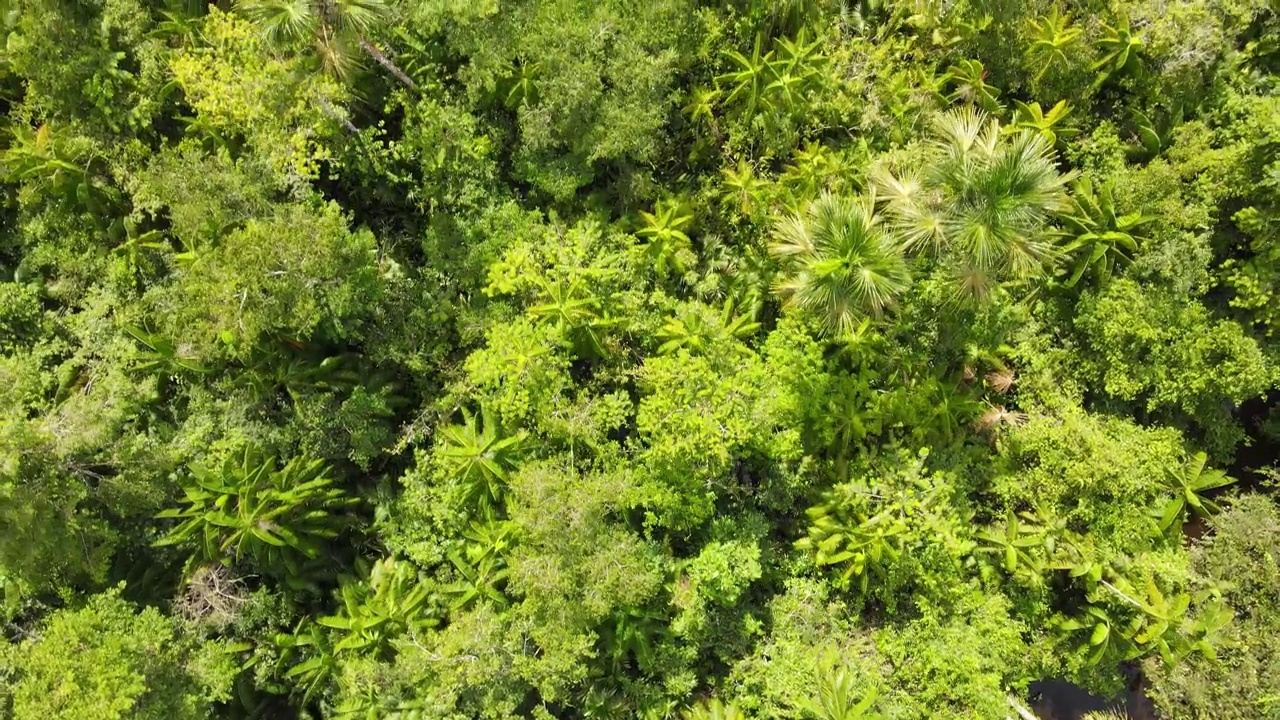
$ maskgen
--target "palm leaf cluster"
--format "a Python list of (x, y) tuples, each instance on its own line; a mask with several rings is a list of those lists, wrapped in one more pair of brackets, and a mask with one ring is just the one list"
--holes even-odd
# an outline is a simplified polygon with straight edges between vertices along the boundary
[(1034, 128), (1003, 134), (999, 123), (969, 106), (941, 115), (923, 169), (894, 173), (883, 165), (873, 172), (872, 192), (856, 197), (838, 197), (825, 192), (802, 212), (776, 221), (770, 251), (783, 262), (776, 289), (787, 304), (821, 319), (824, 329), (832, 335), (847, 335), (867, 316), (878, 316), (891, 307), (911, 283), (907, 254), (918, 253), (934, 257), (950, 272), (962, 297), (985, 298), (1001, 283), (1026, 281), (1046, 274), (1063, 256), (1050, 225), (1067, 206), (1065, 186), (1072, 177), (1058, 172), (1053, 135)]
[(718, 699), (708, 699), (700, 702), (684, 711), (682, 717), (686, 720), (745, 720), (746, 717), (738, 707), (732, 703), (727, 704)]
[(391, 7), (386, 0), (238, 0), (236, 8), (259, 27), (267, 38), (276, 44), (296, 46), (312, 43), (317, 56), (326, 70), (339, 77), (348, 77), (357, 67), (358, 50), (370, 51), (366, 37), (379, 25), (391, 16)]
[(1049, 69), (1055, 65), (1070, 67), (1071, 61), (1069, 53), (1077, 43), (1082, 33), (1080, 29), (1072, 26), (1070, 18), (1063, 16), (1055, 6), (1049, 14), (1030, 22), (1030, 28), (1033, 32), (1034, 41), (1027, 51), (1028, 59), (1039, 69), (1033, 78), (1033, 83), (1038, 83)]
[(303, 701), (309, 701), (323, 690), (330, 681), (342, 657), (358, 655), (386, 656), (391, 653), (394, 640), (407, 633), (411, 637), (437, 624), (437, 619), (429, 613), (430, 585), (424, 582), (412, 564), (392, 558), (383, 558), (375, 563), (365, 579), (343, 582), (340, 593), (341, 606), (336, 614), (312, 620), (306, 617), (291, 633), (280, 633), (275, 639), (283, 678), (293, 680), (302, 692)]
[(753, 321), (749, 315), (743, 314), (734, 315), (734, 303), (730, 300), (725, 302), (718, 316), (695, 306), (682, 307), (674, 317), (668, 319), (655, 335), (663, 341), (658, 350), (659, 355), (673, 354), (681, 350), (702, 351), (718, 343), (747, 339), (760, 328), (760, 323)]
[(504, 494), (509, 471), (513, 469), (524, 439), (523, 434), (506, 435), (492, 412), (486, 407), (478, 416), (463, 409), (464, 425), (452, 425), (443, 429), (443, 457), (459, 482), (467, 504), (473, 504), (483, 510), (491, 509), (500, 503)]
[(1043, 110), (1038, 102), (1024, 103), (1020, 101), (1015, 101), (1014, 129), (1031, 130), (1042, 135), (1050, 145), (1056, 146), (1059, 140), (1067, 140), (1078, 134), (1079, 129), (1063, 126), (1063, 121), (1072, 113), (1073, 107), (1063, 99), (1047, 111)]
[(878, 315), (894, 304), (896, 298), (909, 286), (910, 277), (902, 245), (887, 229), (876, 213), (872, 197), (839, 197), (826, 193), (811, 203), (803, 215), (790, 215), (777, 222), (770, 251), (784, 262), (785, 274), (776, 287), (787, 303), (821, 318), (826, 331), (838, 335), (851, 333), (865, 314)]
[(366, 580), (342, 584), (341, 593), (342, 605), (336, 615), (318, 618), (318, 624), (335, 630), (338, 639), (333, 648), (336, 653), (345, 651), (383, 653), (388, 651), (394, 638), (404, 633), (422, 629), (435, 624), (435, 619), (426, 614), (430, 586), (423, 582), (413, 564), (391, 558), (382, 558), (374, 564)]
[(1167, 471), (1163, 484), (1166, 491), (1174, 495), (1166, 503), (1160, 515), (1160, 526), (1163, 533), (1179, 532), (1183, 522), (1190, 513), (1203, 517), (1219, 513), (1222, 507), (1206, 496), (1208, 492), (1234, 483), (1235, 479), (1227, 475), (1224, 470), (1207, 467), (1207, 454), (1199, 452), (1186, 461), (1183, 467), (1175, 471)]
[(1102, 184), (1095, 191), (1091, 182), (1085, 177), (1072, 184), (1073, 196), (1067, 209), (1061, 217), (1067, 242), (1063, 247), (1063, 252), (1071, 256), (1070, 275), (1065, 283), (1067, 287), (1074, 287), (1091, 268), (1101, 282), (1108, 281), (1117, 266), (1130, 263), (1132, 253), (1136, 252), (1142, 237), (1140, 228), (1156, 218), (1137, 212), (1117, 216), (1112, 190), (1109, 184)]
[(184, 507), (164, 511), (158, 516), (182, 521), (156, 544), (161, 545), (194, 545), (199, 558), (228, 565), (248, 560), (261, 568), (283, 570), (288, 578), (301, 577), (304, 562), (321, 557), (327, 542), (338, 536), (348, 519), (342, 512), (359, 501), (335, 486), (323, 461), (295, 457), (279, 468), (274, 457), (264, 457), (259, 451), (249, 446), (237, 457), (231, 457), (218, 468), (191, 467), (193, 483), (184, 488)]
[(1047, 225), (1066, 200), (1064, 186), (1070, 178), (1060, 173), (1052, 146), (1042, 134), (1024, 131), (1012, 136), (1001, 134), (999, 122), (971, 107), (948, 112), (938, 119), (928, 161), (923, 170), (894, 173), (880, 167), (875, 174), (875, 186), (885, 201), (892, 226), (908, 250), (922, 250), (937, 255), (953, 273), (960, 288), (969, 296), (984, 297), (1000, 282), (1026, 280), (1043, 274), (1059, 257)]
[(731, 71), (716, 77), (718, 91), (722, 92), (724, 87), (731, 87), (724, 101), (726, 105), (737, 107), (747, 115), (754, 114), (760, 106), (769, 111), (792, 110), (803, 106), (803, 98), (824, 82), (822, 70), (827, 60), (820, 52), (821, 40), (809, 40), (806, 32), (802, 31), (793, 39), (779, 39), (777, 48), (762, 53), (763, 36), (757, 36), (750, 57), (736, 51), (725, 52), (732, 64)]
[(837, 668), (820, 674), (816, 695), (801, 703), (801, 708), (807, 712), (809, 717), (813, 717), (819, 720), (879, 720), (884, 717), (874, 710), (879, 696), (877, 688), (869, 687), (860, 693), (853, 674), (843, 668)]
[(645, 251), (659, 273), (664, 274), (673, 271), (683, 274), (687, 268), (681, 255), (687, 253), (691, 246), (691, 240), (684, 230), (692, 221), (694, 216), (683, 213), (678, 202), (658, 202), (654, 213), (639, 212), (644, 225), (635, 234), (646, 241)]

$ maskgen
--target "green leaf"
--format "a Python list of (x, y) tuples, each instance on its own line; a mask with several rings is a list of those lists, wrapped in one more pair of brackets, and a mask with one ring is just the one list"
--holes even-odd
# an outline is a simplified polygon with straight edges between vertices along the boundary
[(1110, 627), (1105, 623), (1099, 623), (1095, 625), (1090, 638), (1090, 644), (1095, 646), (1105, 643), (1110, 633)]
[(351, 624), (349, 619), (338, 616), (324, 616), (316, 619), (315, 622), (320, 625), (331, 628), (345, 630), (350, 628)]
[(842, 563), (854, 558), (855, 553), (847, 550), (833, 555), (827, 556), (819, 554), (818, 565), (830, 565)]

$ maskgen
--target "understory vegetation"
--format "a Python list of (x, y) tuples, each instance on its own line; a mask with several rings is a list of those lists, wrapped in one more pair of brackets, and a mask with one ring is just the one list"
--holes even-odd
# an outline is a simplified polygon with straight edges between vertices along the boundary
[(1280, 719), (1280, 4), (1266, 0), (240, 0), (0, 0), (0, 628), (0, 718), (19, 720), (370, 719), (1001, 720), (1038, 714), (1030, 683), (1059, 678), (1107, 698), (1143, 693), (1162, 718)]

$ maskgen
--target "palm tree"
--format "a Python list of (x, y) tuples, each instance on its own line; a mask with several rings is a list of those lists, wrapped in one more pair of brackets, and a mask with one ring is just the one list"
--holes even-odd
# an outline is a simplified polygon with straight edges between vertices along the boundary
[(1070, 274), (1064, 286), (1073, 287), (1078, 283), (1087, 270), (1094, 269), (1100, 281), (1107, 282), (1117, 265), (1131, 263), (1129, 253), (1135, 252), (1143, 238), (1140, 227), (1156, 219), (1138, 212), (1117, 216), (1110, 183), (1101, 184), (1096, 191), (1086, 177), (1072, 184), (1073, 196), (1061, 218), (1065, 226), (1064, 235), (1067, 241), (1061, 250), (1064, 254), (1072, 257)]
[(489, 408), (482, 408), (479, 417), (463, 408), (464, 425), (452, 425), (442, 430), (442, 455), (463, 486), (466, 500), (484, 510), (490, 509), (501, 501), (510, 470), (514, 469), (524, 440), (524, 434), (507, 435)]
[(702, 701), (684, 711), (682, 717), (686, 720), (745, 720), (745, 715), (732, 702), (727, 704), (718, 699), (711, 699)]
[(314, 42), (316, 52), (325, 70), (342, 79), (349, 77), (358, 64), (354, 53), (357, 48), (371, 57), (406, 87), (415, 90), (416, 84), (380, 50), (367, 40), (369, 33), (390, 18), (392, 10), (387, 0), (236, 0), (236, 8), (261, 28), (271, 42), (293, 46), (309, 41)]
[(757, 35), (754, 43), (752, 56), (748, 57), (736, 51), (728, 51), (724, 53), (736, 66), (734, 70), (716, 77), (716, 86), (731, 85), (733, 88), (725, 98), (726, 106), (741, 102), (745, 113), (748, 117), (753, 114), (757, 105), (765, 94), (770, 72), (773, 62), (773, 51), (762, 54), (762, 36)]
[(376, 655), (386, 653), (397, 636), (434, 626), (437, 621), (429, 615), (430, 586), (421, 579), (417, 570), (411, 563), (387, 557), (375, 562), (366, 579), (343, 581), (340, 591), (341, 605), (336, 614), (319, 617), (316, 623), (336, 631), (333, 650), (336, 655), (346, 652)]
[(646, 242), (645, 252), (652, 260), (659, 274), (666, 275), (672, 270), (682, 274), (686, 271), (685, 263), (681, 256), (681, 251), (687, 251), (691, 245), (691, 240), (684, 230), (693, 220), (693, 216), (684, 213), (679, 203), (674, 201), (661, 201), (656, 204), (655, 213), (640, 211), (640, 217), (645, 225), (636, 232), (637, 237), (643, 238)]
[(874, 199), (870, 197), (848, 198), (825, 194), (810, 203), (804, 215), (790, 215), (777, 222), (770, 251), (784, 262), (784, 275), (775, 288), (788, 304), (820, 316), (827, 332), (844, 335), (851, 332), (864, 315), (879, 316), (909, 285), (910, 277), (902, 246), (883, 226), (874, 209)]
[(1141, 69), (1141, 60), (1139, 53), (1144, 44), (1143, 38), (1135, 35), (1127, 18), (1120, 17), (1115, 28), (1105, 22), (1101, 25), (1106, 31), (1106, 35), (1097, 41), (1104, 56), (1090, 66), (1098, 74), (1091, 86), (1091, 90), (1096, 91), (1113, 75), (1125, 71), (1137, 71)]
[(998, 282), (1040, 277), (1059, 257), (1046, 225), (1065, 202), (1064, 186), (1070, 178), (1058, 172), (1055, 153), (1043, 134), (1026, 130), (1011, 136), (1001, 134), (999, 123), (971, 106), (946, 113), (939, 118), (930, 154), (923, 173), (893, 174), (882, 167), (874, 172), (873, 181), (886, 203), (894, 231), (901, 235), (908, 250), (926, 249), (940, 256), (969, 296), (985, 297)]
[(803, 709), (820, 720), (874, 720), (883, 717), (873, 710), (878, 698), (878, 691), (873, 685), (859, 694), (854, 676), (842, 668), (821, 673), (817, 695), (800, 705)]
[(1163, 485), (1165, 490), (1174, 496), (1166, 503), (1161, 513), (1160, 524), (1162, 532), (1175, 534), (1181, 530), (1182, 523), (1189, 514), (1207, 516), (1219, 513), (1222, 509), (1219, 505), (1207, 497), (1207, 492), (1236, 482), (1234, 478), (1228, 476), (1224, 470), (1207, 468), (1207, 454), (1199, 452), (1186, 461), (1183, 466), (1175, 470), (1167, 470)]
[(757, 209), (765, 204), (765, 195), (768, 190), (769, 182), (755, 175), (755, 168), (745, 158), (739, 158), (736, 167), (726, 167), (722, 169), (724, 188), (721, 197), (721, 202), (741, 212), (743, 217), (751, 217)]
[(274, 457), (266, 457), (254, 447), (246, 447), (240, 454), (227, 458), (219, 469), (190, 465), (191, 479), (184, 487), (183, 507), (164, 510), (156, 517), (182, 521), (154, 544), (194, 546), (196, 558), (229, 566), (241, 560), (251, 560), (263, 569), (282, 572), (291, 586), (306, 587), (304, 560), (315, 560), (325, 552), (327, 543), (338, 537), (349, 521), (345, 512), (360, 501), (336, 486), (324, 462), (296, 456), (280, 467)]
[(1000, 89), (985, 83), (988, 73), (980, 61), (965, 59), (950, 66), (942, 80), (944, 84), (955, 82), (956, 88), (945, 98), (951, 102), (960, 101), (970, 106), (975, 104), (988, 111), (997, 112), (1001, 107), (997, 98)]
[(821, 38), (808, 42), (806, 30), (802, 28), (794, 40), (781, 38), (776, 43), (781, 52), (778, 60), (770, 64), (770, 69), (775, 79), (764, 90), (778, 99), (782, 107), (789, 110), (801, 107), (804, 99), (826, 76), (822, 69), (826, 59), (820, 52), (822, 42)]
[(1059, 138), (1066, 140), (1078, 133), (1075, 128), (1060, 127), (1059, 124), (1072, 112), (1072, 106), (1065, 100), (1061, 100), (1047, 112), (1043, 111), (1037, 101), (1027, 104), (1020, 101), (1015, 101), (1016, 109), (1013, 126), (1017, 129), (1032, 130), (1042, 135), (1051, 146), (1056, 146)]
[(1069, 18), (1060, 14), (1059, 10), (1055, 7), (1050, 14), (1029, 22), (1033, 32), (1034, 41), (1027, 51), (1028, 57), (1032, 63), (1041, 67), (1033, 79), (1033, 84), (1038, 82), (1055, 63), (1070, 67), (1071, 61), (1068, 51), (1076, 44), (1082, 33), (1080, 29), (1071, 26)]

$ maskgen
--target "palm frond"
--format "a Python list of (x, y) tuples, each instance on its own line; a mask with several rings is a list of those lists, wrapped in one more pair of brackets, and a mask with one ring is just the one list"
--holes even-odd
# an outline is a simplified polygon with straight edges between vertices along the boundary
[(1024, 129), (1011, 136), (1001, 132), (999, 123), (974, 107), (965, 107), (943, 114), (936, 122), (931, 159), (920, 181), (908, 175), (898, 176), (882, 171), (873, 172), (871, 181), (884, 198), (893, 229), (908, 250), (925, 249), (944, 256), (963, 295), (985, 297), (997, 284), (1007, 281), (1022, 281), (1042, 275), (1062, 258), (1047, 224), (1066, 205), (1066, 184), (1073, 176), (1059, 173), (1053, 147), (1042, 133)]
[(810, 204), (803, 216), (795, 215), (784, 218), (776, 223), (771, 252), (786, 262), (785, 272), (775, 288), (788, 304), (821, 318), (827, 331), (837, 334), (850, 333), (864, 316), (882, 314), (910, 284), (910, 276), (900, 243), (886, 230), (874, 208), (872, 197), (847, 198), (824, 194)]
[(771, 247), (773, 254), (783, 257), (791, 257), (814, 253), (815, 249), (808, 227), (801, 216), (791, 215), (783, 218), (776, 223), (774, 233), (775, 240)]
[(1111, 710), (1097, 711), (1088, 713), (1083, 716), (1082, 720), (1128, 720), (1130, 716), (1122, 710), (1116, 709)]
[(971, 106), (958, 109), (939, 116), (934, 125), (936, 134), (935, 145), (945, 153), (957, 157), (963, 157), (979, 145), (985, 133), (985, 129), (990, 123), (987, 114)]
[(924, 189), (918, 176), (913, 173), (893, 174), (885, 165), (878, 165), (871, 170), (870, 177), (872, 185), (880, 199), (891, 204), (899, 203), (908, 204), (916, 202)]
[(324, 70), (339, 79), (348, 79), (360, 66), (357, 41), (345, 33), (338, 32), (333, 27), (323, 26), (315, 36), (315, 50)]
[(386, 0), (332, 0), (333, 14), (332, 24), (340, 30), (349, 31), (359, 35), (366, 35), (378, 25), (388, 20), (391, 15), (392, 9)]
[(273, 42), (287, 43), (298, 42), (311, 36), (315, 33), (320, 20), (314, 4), (309, 0), (237, 0), (235, 7), (252, 22), (260, 27), (267, 38)]

